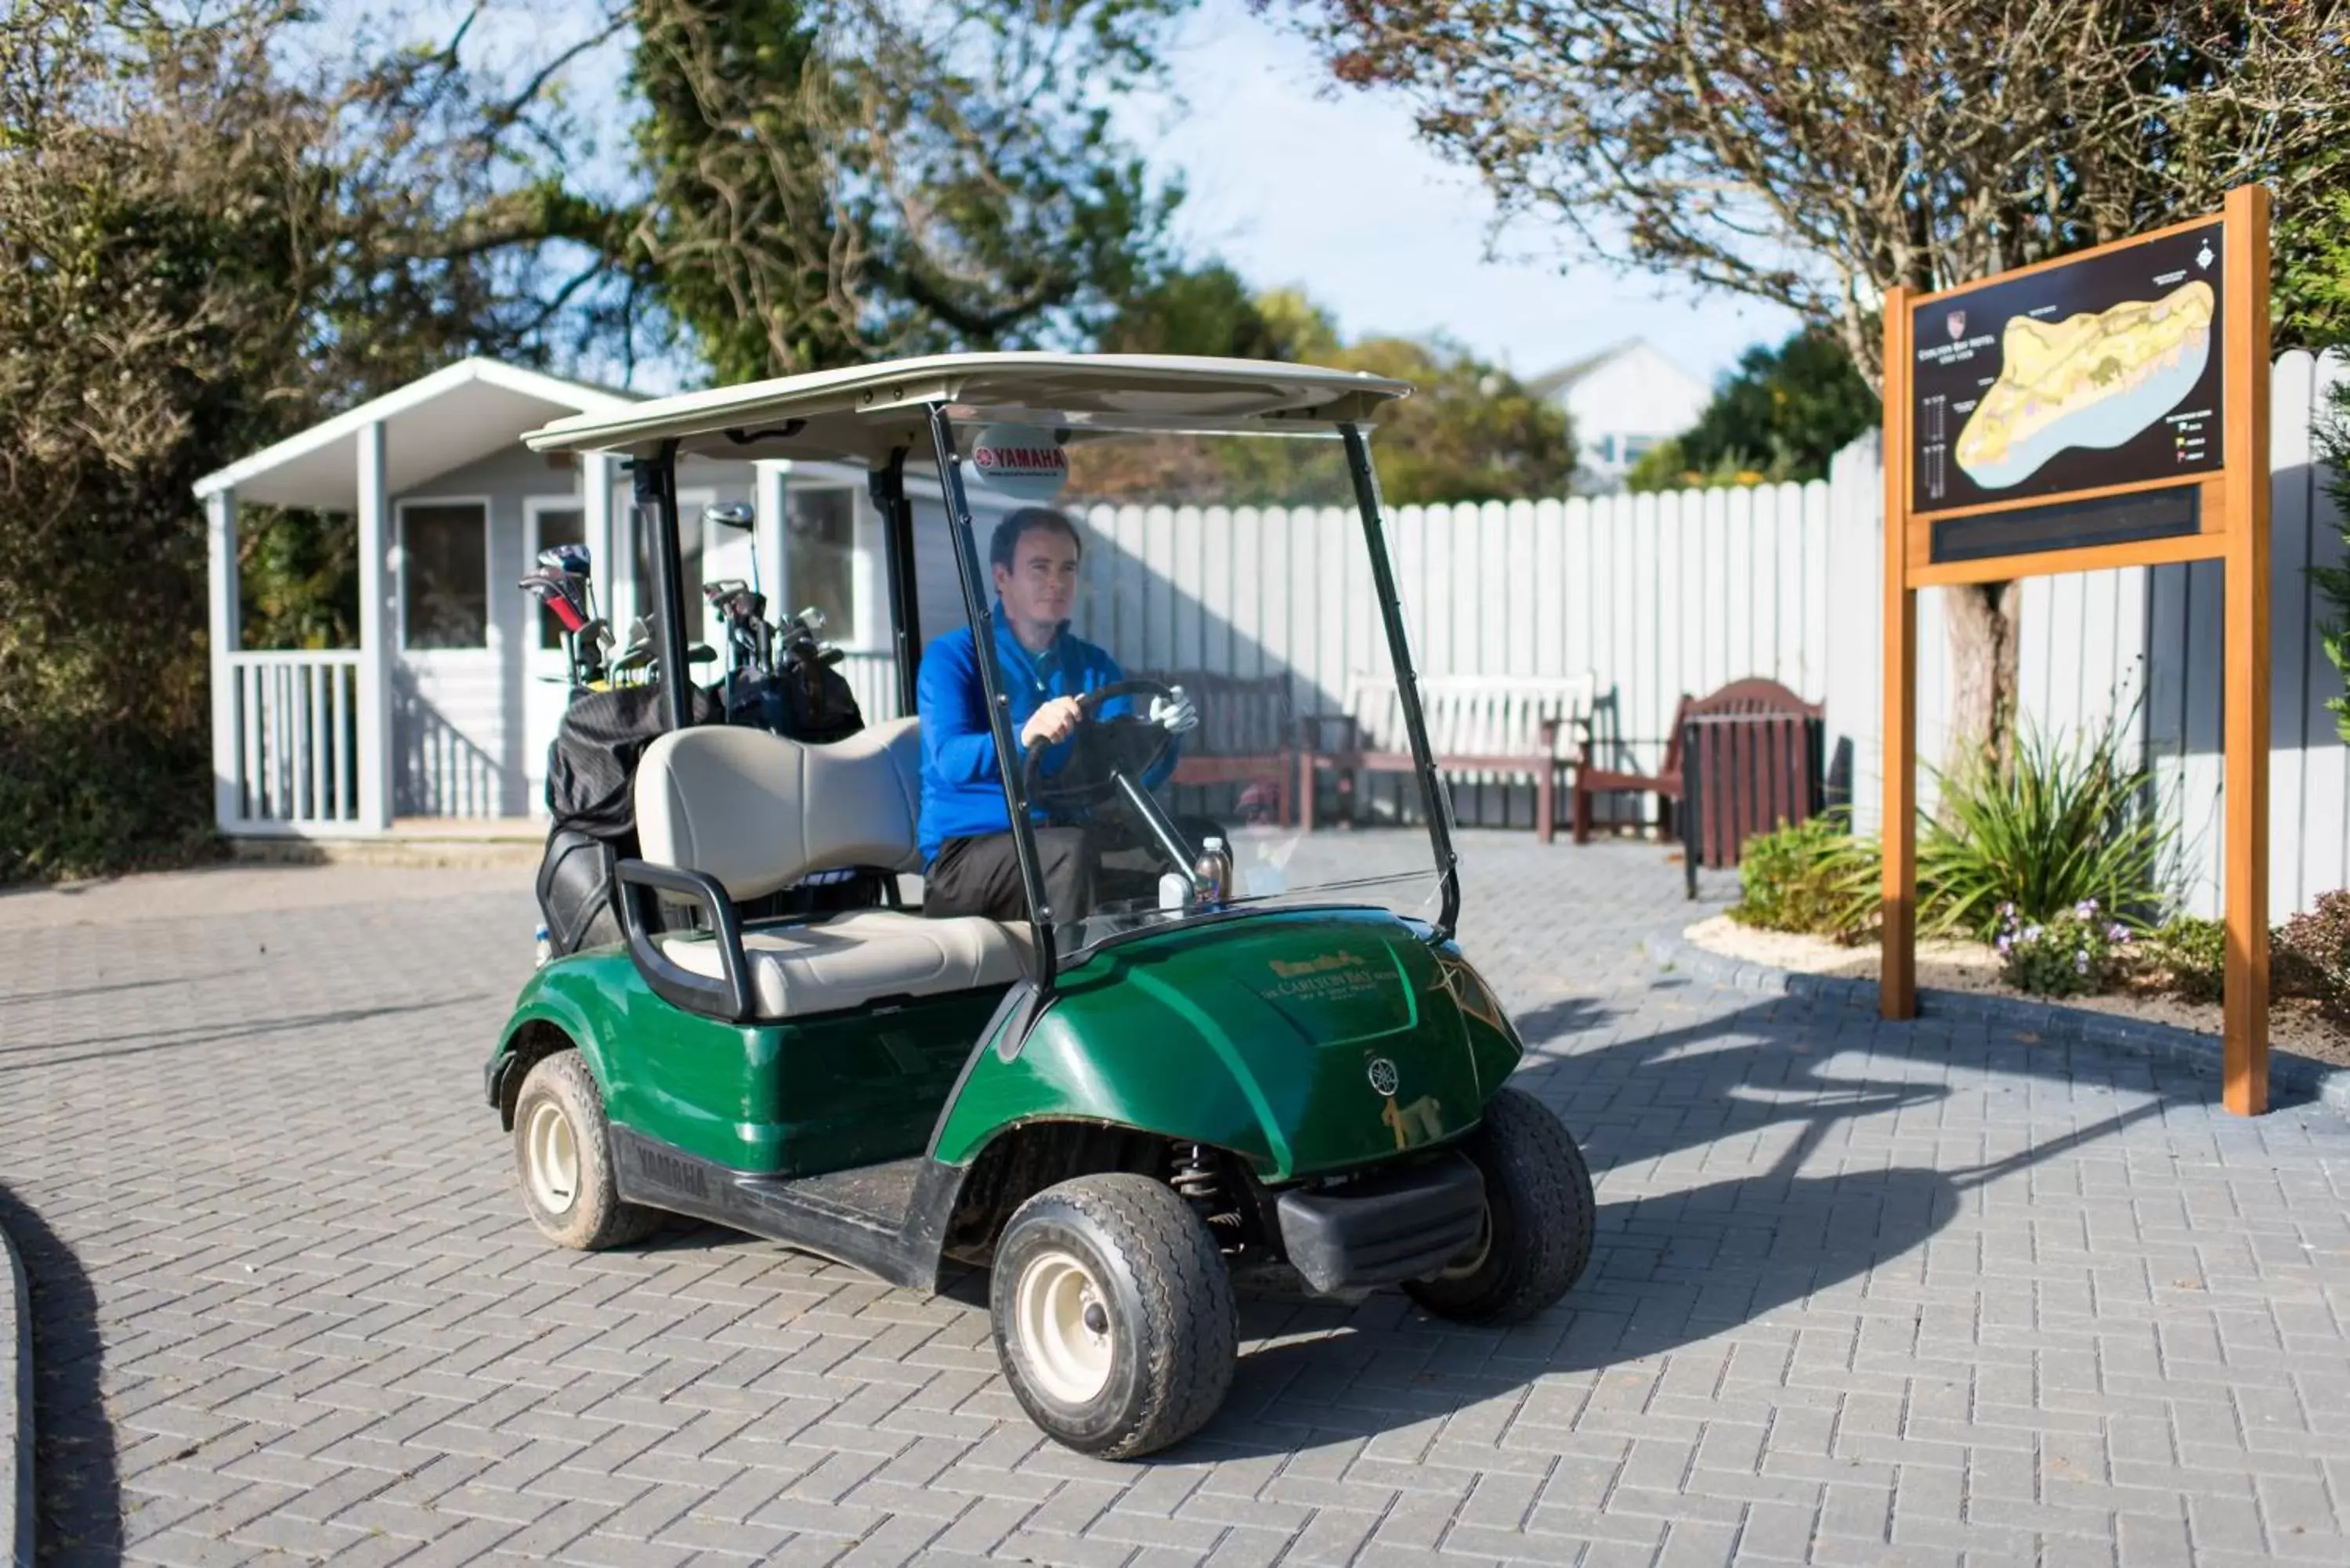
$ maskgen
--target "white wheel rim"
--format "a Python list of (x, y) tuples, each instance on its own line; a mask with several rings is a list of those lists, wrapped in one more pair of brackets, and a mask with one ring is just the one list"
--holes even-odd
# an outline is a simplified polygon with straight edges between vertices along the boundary
[(526, 1124), (524, 1143), (525, 1175), (536, 1202), (546, 1211), (553, 1214), (566, 1213), (576, 1200), (578, 1189), (579, 1163), (577, 1140), (571, 1125), (559, 1106), (551, 1101), (541, 1101), (533, 1107)]
[[(1098, 1395), (1107, 1382), (1115, 1361), (1105, 1295), (1084, 1263), (1066, 1251), (1048, 1251), (1031, 1260), (1023, 1270), (1015, 1293), (1015, 1323), (1035, 1383), (1048, 1395), (1064, 1405), (1082, 1405)], [(1085, 1321), (1090, 1308), (1103, 1329), (1097, 1334)]]

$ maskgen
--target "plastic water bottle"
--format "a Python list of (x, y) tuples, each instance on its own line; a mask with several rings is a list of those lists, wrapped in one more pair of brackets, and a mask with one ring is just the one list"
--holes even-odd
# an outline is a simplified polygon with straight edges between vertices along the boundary
[(1194, 880), (1203, 888), (1203, 897), (1209, 903), (1221, 904), (1228, 899), (1232, 889), (1232, 860), (1222, 838), (1211, 836), (1203, 840), (1194, 866)]
[(536, 928), (536, 966), (544, 966), (552, 957), (548, 928), (542, 921)]

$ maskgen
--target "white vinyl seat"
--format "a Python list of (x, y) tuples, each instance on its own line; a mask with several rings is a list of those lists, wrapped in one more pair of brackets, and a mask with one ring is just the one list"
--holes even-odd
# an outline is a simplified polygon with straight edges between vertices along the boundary
[[(759, 1018), (775, 1019), (858, 1008), (888, 997), (939, 994), (1009, 981), (1020, 973), (1019, 953), (998, 923), (981, 918), (931, 919), (898, 909), (866, 909), (839, 913), (819, 923), (749, 929), (743, 935)], [(716, 944), (705, 936), (668, 936), (657, 940), (667, 956), (682, 968), (711, 978), (722, 977), (722, 966)]]
[[(747, 727), (708, 725), (665, 734), (645, 752), (634, 787), (635, 808), (644, 860), (708, 874), (738, 902), (775, 892), (816, 871), (849, 867), (918, 872), (919, 734), (915, 719), (874, 726), (832, 745), (810, 746)], [(752, 928), (742, 934), (756, 1017), (777, 1020), (857, 1008), (884, 999), (921, 997), (1012, 982), (1023, 973), (1022, 948), (1001, 923), (977, 917), (931, 919), (901, 909), (848, 910), (817, 921)], [(654, 940), (668, 961), (696, 975), (720, 979), (723, 971), (719, 946), (708, 932), (662, 934)]]

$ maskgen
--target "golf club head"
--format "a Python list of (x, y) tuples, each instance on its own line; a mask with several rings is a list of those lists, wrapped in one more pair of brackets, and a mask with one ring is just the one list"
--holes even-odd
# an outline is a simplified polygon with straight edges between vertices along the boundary
[(749, 531), (755, 525), (755, 510), (751, 504), (743, 502), (713, 503), (704, 507), (702, 515), (704, 522), (740, 531)]
[(518, 586), (538, 599), (556, 618), (567, 633), (576, 634), (588, 623), (581, 607), (575, 602), (560, 579), (548, 573), (537, 573), (522, 579)]
[(539, 552), (536, 559), (539, 565), (553, 571), (585, 578), (590, 576), (590, 552), (584, 543), (567, 543), (551, 546)]

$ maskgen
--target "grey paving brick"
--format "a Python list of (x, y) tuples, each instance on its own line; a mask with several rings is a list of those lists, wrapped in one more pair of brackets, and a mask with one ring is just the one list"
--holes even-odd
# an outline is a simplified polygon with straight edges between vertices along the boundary
[(1781, 1563), (2223, 1568), (2350, 1561), (2350, 1130), (2323, 1107), (2289, 1105), (2254, 1124), (2224, 1117), (2210, 1081), (2153, 1060), (1957, 1013), (1887, 1026), (1866, 1007), (1721, 985), (1646, 960), (1641, 937), (1715, 906), (1681, 900), (1678, 870), (1651, 845), (1554, 846), (1467, 835), (1463, 940), (1534, 1044), (1523, 1077), (1586, 1147), (1601, 1202), (1593, 1269), (1560, 1309), (1507, 1332), (1449, 1328), (1389, 1293), (1347, 1306), (1253, 1296), (1243, 1303), (1248, 1348), (1279, 1346), (1207, 1431), (1156, 1466), (1106, 1466), (1044, 1445), (1002, 1386), (983, 1314), (743, 1237), (681, 1225), (647, 1248), (590, 1258), (545, 1248), (519, 1212), (507, 1147), (478, 1101), (478, 1066), (527, 963), (527, 878), (451, 875), (390, 899), (348, 871), (286, 872), (328, 892), (220, 921), (135, 909), (95, 924), (12, 909), (0, 968), (0, 1184), (56, 1237), (60, 1258), (27, 1257), (36, 1282), (86, 1279), (84, 1317), (40, 1326), (90, 1356), (45, 1386), (62, 1431), (112, 1432), (112, 1445), (64, 1442), (43, 1471), (45, 1513), (132, 1562), (725, 1563), (1040, 1561), (1107, 1564)]

